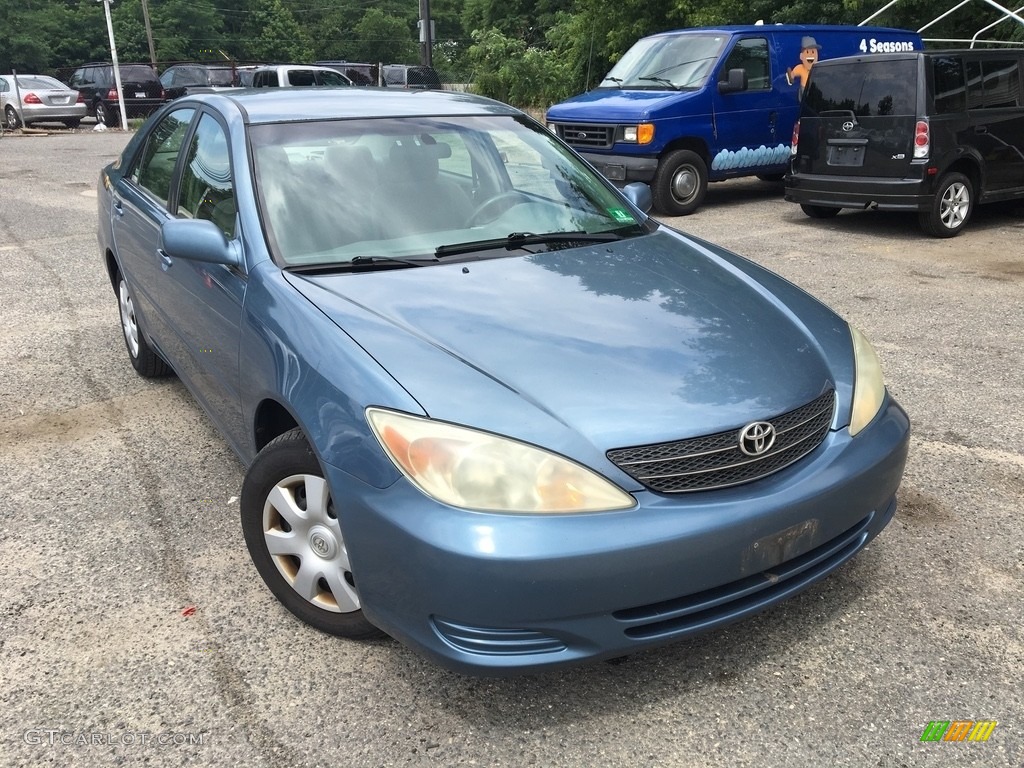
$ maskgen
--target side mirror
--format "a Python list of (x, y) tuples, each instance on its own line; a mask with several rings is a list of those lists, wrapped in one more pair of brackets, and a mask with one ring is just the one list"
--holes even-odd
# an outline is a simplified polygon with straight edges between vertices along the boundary
[(237, 267), (241, 266), (241, 256), (236, 245), (228, 241), (219, 227), (209, 220), (181, 219), (172, 219), (162, 224), (160, 248), (170, 257), (206, 263)]
[(748, 87), (748, 82), (746, 70), (739, 68), (728, 70), (727, 79), (718, 83), (718, 89), (721, 94), (745, 91)]
[(627, 185), (621, 190), (624, 196), (636, 207), (646, 214), (652, 209), (653, 201), (651, 189), (648, 184), (641, 182), (634, 182)]

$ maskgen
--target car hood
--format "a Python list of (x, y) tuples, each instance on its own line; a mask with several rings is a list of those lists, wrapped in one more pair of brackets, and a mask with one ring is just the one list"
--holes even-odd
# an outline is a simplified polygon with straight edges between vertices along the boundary
[(832, 385), (833, 372), (813, 334), (786, 306), (732, 263), (674, 234), (661, 232), (608, 245), (419, 268), (323, 276), (287, 275), (292, 284), (340, 326), (406, 389), (431, 417), (467, 424), (547, 445), (565, 441), (552, 434), (556, 423), (599, 450), (713, 433), (779, 414), (808, 402)]
[(601, 123), (636, 122), (657, 119), (662, 109), (692, 98), (696, 91), (637, 90), (597, 89), (571, 98), (550, 108), (546, 114), (547, 121), (592, 121)]

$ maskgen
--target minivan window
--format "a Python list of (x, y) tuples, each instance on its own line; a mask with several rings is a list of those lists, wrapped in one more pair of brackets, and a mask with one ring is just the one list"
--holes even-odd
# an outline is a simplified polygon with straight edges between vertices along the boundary
[(934, 87), (934, 114), (950, 114), (962, 112), (966, 109), (966, 91), (964, 77), (964, 69), (962, 57), (958, 56), (937, 56), (932, 60)]
[(988, 109), (1021, 106), (1019, 59), (1013, 59), (987, 59), (983, 62), (976, 60), (967, 61), (968, 91), (968, 109)]
[(906, 60), (862, 61), (846, 66), (815, 67), (813, 78), (805, 95), (805, 106), (819, 115), (829, 112), (850, 112), (859, 117), (878, 116), (915, 115), (916, 109), (917, 59)]

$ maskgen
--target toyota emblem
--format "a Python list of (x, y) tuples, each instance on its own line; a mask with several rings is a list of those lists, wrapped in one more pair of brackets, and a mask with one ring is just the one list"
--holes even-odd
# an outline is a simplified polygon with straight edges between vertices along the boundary
[(845, 121), (842, 125), (842, 129), (847, 132), (852, 131), (857, 124), (853, 121)]
[(754, 457), (764, 455), (773, 445), (777, 434), (772, 424), (765, 421), (759, 421), (748, 424), (739, 432), (739, 448), (746, 455)]

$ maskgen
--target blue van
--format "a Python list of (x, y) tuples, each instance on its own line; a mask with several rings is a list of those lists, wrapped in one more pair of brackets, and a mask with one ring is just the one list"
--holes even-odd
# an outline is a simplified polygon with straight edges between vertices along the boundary
[(651, 184), (655, 209), (666, 215), (686, 215), (696, 211), (705, 197), (708, 182), (752, 175), (780, 181), (788, 169), (794, 127), (799, 114), (800, 100), (816, 60), (861, 54), (921, 51), (924, 47), (919, 33), (897, 29), (827, 25), (744, 25), (670, 31), (643, 38), (632, 46), (595, 89), (551, 107), (546, 114), (549, 127), (613, 182), (623, 184), (639, 180)]

